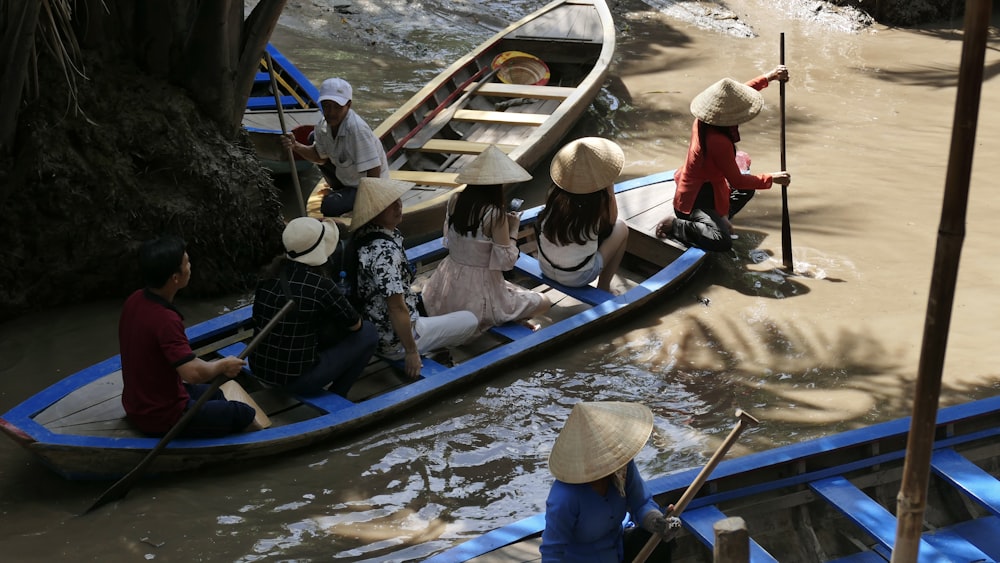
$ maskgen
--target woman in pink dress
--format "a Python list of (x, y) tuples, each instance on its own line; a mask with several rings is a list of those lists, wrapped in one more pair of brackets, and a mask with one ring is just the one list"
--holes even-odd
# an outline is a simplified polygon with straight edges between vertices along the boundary
[(511, 321), (523, 321), (534, 329), (527, 319), (546, 313), (551, 304), (546, 296), (523, 288), (504, 279), (503, 272), (513, 268), (520, 253), (515, 242), (520, 220), (519, 213), (506, 210), (503, 185), (530, 180), (532, 176), (495, 146), (491, 145), (461, 171), (457, 181), (467, 184), (464, 190), (449, 200), (444, 228), (445, 245), (449, 250), (449, 256), (442, 261), (424, 287), (423, 300), (429, 315), (440, 315), (460, 310), (472, 311), (478, 318), (480, 331)]

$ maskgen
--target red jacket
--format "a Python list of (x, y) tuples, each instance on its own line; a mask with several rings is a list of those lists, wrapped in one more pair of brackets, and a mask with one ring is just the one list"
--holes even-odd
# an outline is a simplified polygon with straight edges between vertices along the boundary
[[(707, 151), (702, 148), (698, 132), (699, 121), (696, 119), (693, 124), (689, 149), (685, 163), (675, 173), (676, 190), (673, 204), (676, 211), (688, 214), (692, 212), (699, 191), (704, 183), (710, 182), (713, 188), (716, 211), (725, 218), (729, 216), (730, 189), (747, 190), (769, 189), (772, 184), (771, 174), (750, 175), (742, 173), (735, 160), (735, 146), (729, 137), (714, 128), (709, 128), (705, 139)], [(761, 90), (769, 85), (766, 76), (761, 76), (745, 83), (757, 90)]]

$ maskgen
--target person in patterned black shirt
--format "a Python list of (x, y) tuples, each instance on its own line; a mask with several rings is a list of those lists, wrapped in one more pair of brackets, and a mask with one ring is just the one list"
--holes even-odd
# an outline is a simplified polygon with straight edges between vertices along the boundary
[(288, 223), (282, 237), (286, 253), (270, 267), (256, 287), (253, 309), (255, 332), (260, 331), (290, 298), (297, 304), (260, 344), (250, 357), (251, 369), (256, 376), (266, 381), (287, 387), (292, 392), (304, 395), (316, 394), (325, 388), (334, 393), (346, 397), (351, 387), (363, 371), (375, 349), (378, 334), (372, 323), (363, 320), (323, 267), (339, 243), (339, 230), (333, 223), (301, 216)]
[(412, 288), (413, 275), (406, 257), (401, 233), (397, 228), (402, 220), (402, 205), (400, 196), (412, 187), (411, 183), (379, 178), (361, 178), (351, 226), (355, 240), (374, 232), (385, 234), (385, 238), (377, 238), (357, 249), (357, 292), (364, 304), (362, 314), (376, 325), (379, 335), (378, 354), (392, 360), (404, 359), (405, 372), (412, 379), (419, 377), (422, 364), (421, 355), (463, 343), (477, 333), (478, 320), (474, 313), (463, 310), (431, 317), (423, 316), (419, 313), (419, 296)]

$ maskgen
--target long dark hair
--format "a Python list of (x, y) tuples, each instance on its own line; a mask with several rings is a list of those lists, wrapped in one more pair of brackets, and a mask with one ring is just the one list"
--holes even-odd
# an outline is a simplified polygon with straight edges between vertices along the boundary
[(502, 185), (468, 185), (457, 197), (455, 208), (449, 219), (449, 226), (454, 228), (459, 235), (473, 236), (482, 223), (487, 212), (491, 208), (496, 208), (502, 213), (504, 209), (504, 194)]
[(706, 144), (707, 135), (710, 130), (716, 130), (728, 138), (733, 144), (734, 157), (736, 153), (736, 145), (740, 140), (738, 126), (720, 126), (714, 125), (698, 120), (698, 129), (699, 145), (701, 149), (703, 157), (707, 157), (707, 152), (708, 148)]
[(605, 189), (587, 194), (574, 194), (552, 185), (547, 196), (545, 207), (539, 215), (538, 221), (542, 226), (544, 235), (551, 241), (563, 246), (571, 244), (584, 244), (610, 227), (609, 196)]

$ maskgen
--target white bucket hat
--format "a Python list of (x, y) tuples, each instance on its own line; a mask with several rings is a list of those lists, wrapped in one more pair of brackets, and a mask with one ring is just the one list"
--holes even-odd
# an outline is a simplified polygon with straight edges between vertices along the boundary
[(582, 402), (574, 406), (550, 453), (549, 466), (551, 473), (560, 481), (570, 484), (588, 483), (609, 475), (621, 468), (639, 453), (651, 434), (653, 426), (653, 415), (649, 408), (642, 404), (621, 402)]
[(597, 137), (586, 137), (572, 141), (560, 149), (554, 157), (550, 166), (550, 174), (554, 183), (562, 189), (570, 193), (581, 194), (593, 193), (612, 185), (619, 175), (624, 165), (624, 153), (619, 145), (608, 139)]
[(353, 232), (373, 219), (415, 185), (414, 183), (384, 178), (362, 177), (360, 181), (351, 220), (350, 230)]
[(729, 78), (723, 78), (700, 93), (691, 101), (690, 110), (693, 116), (706, 123), (717, 126), (735, 126), (752, 120), (761, 110), (763, 106), (763, 97), (760, 92), (749, 86)]
[(456, 181), (464, 184), (479, 185), (494, 185), (529, 181), (533, 177), (523, 168), (495, 145), (491, 144), (471, 162), (461, 170)]
[(336, 250), (339, 239), (339, 230), (336, 226), (314, 218), (306, 217), (299, 217), (289, 222), (282, 233), (282, 241), (286, 251), (286, 256), (291, 260), (312, 266), (319, 266), (325, 263), (330, 255)]

